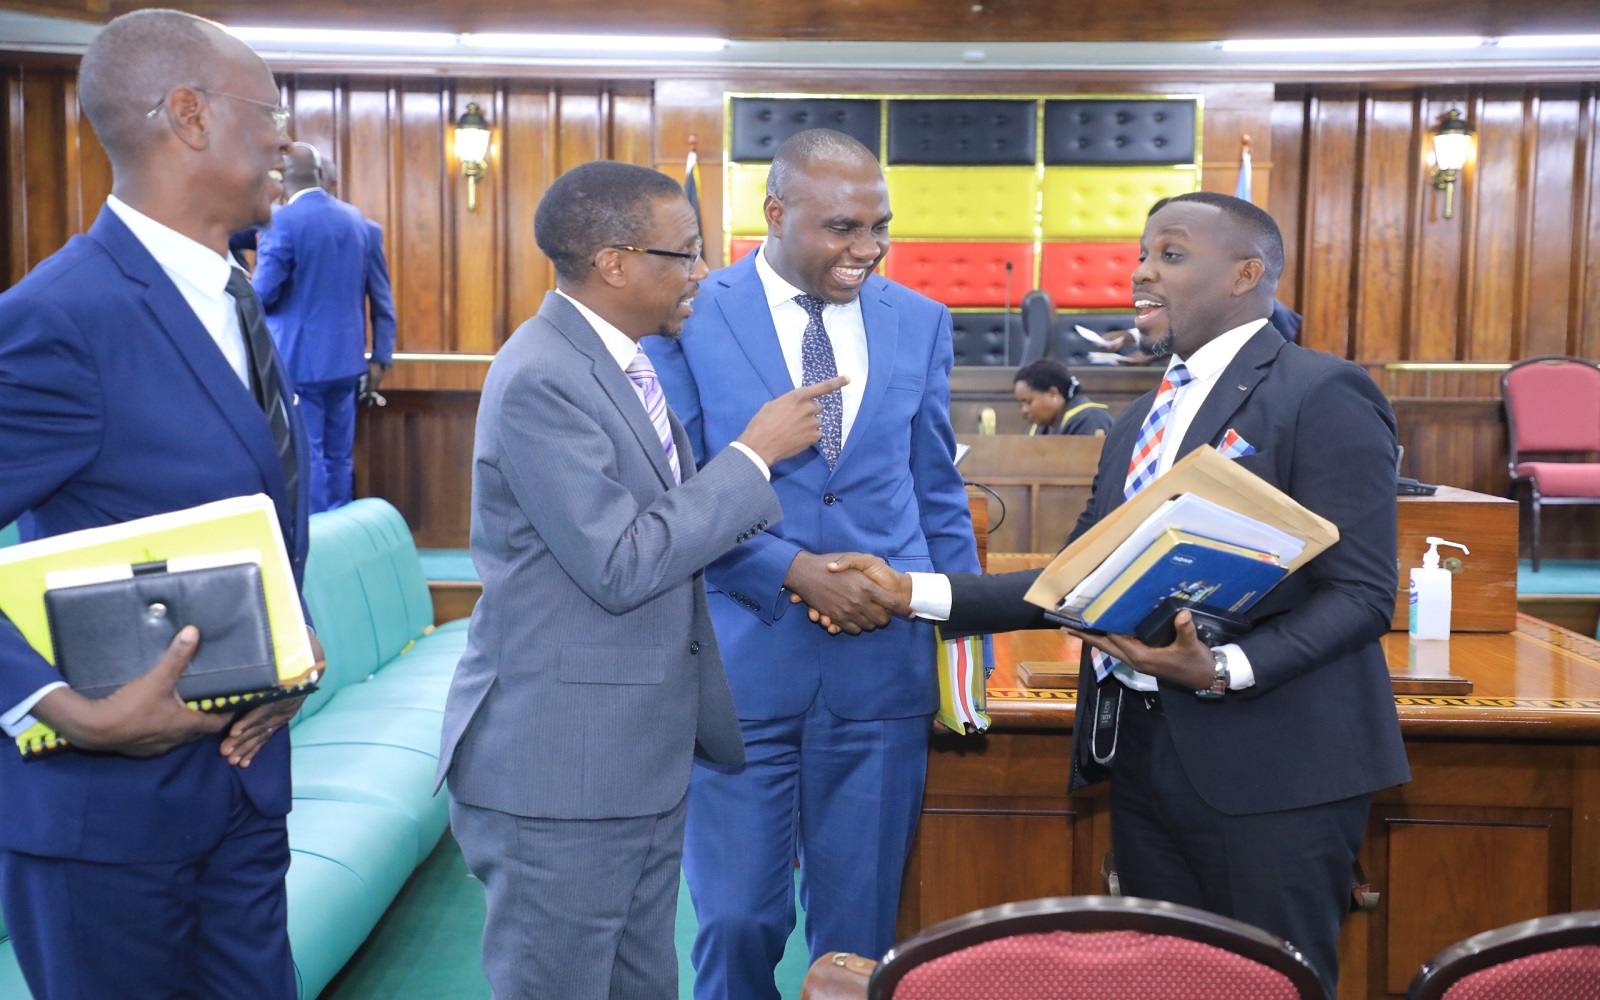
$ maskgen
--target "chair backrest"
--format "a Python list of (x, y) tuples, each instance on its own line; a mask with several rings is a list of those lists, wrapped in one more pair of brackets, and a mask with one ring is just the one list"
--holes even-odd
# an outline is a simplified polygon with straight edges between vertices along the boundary
[(1199, 996), (1225, 996), (1233, 1000), (1323, 1000), (1322, 987), (1309, 963), (1288, 943), (1254, 927), (1193, 908), (1131, 897), (1088, 896), (1041, 899), (984, 909), (929, 927), (890, 951), (869, 981), (868, 1000), (931, 1000), (978, 995), (995, 1000), (1187, 1000)]
[(1600, 451), (1600, 368), (1585, 359), (1567, 356), (1541, 356), (1518, 362), (1501, 377), (1513, 465), (1519, 452), (1579, 452)]
[(1600, 996), (1600, 911), (1586, 911), (1529, 920), (1473, 936), (1436, 954), (1424, 964), (1408, 990), (1408, 1000), (1590, 1000)]
[(1020, 310), (1024, 341), (1020, 364), (1027, 364), (1044, 356), (1052, 343), (1056, 319), (1054, 300), (1048, 292), (1041, 289), (1035, 289), (1025, 294), (1022, 300)]

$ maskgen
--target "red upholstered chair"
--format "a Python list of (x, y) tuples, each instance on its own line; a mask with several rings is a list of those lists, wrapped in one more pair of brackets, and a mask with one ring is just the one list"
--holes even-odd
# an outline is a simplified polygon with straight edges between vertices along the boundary
[[(1562, 356), (1540, 356), (1516, 363), (1503, 375), (1502, 386), (1508, 429), (1510, 486), (1514, 497), (1519, 483), (1528, 484), (1532, 522), (1532, 570), (1540, 569), (1541, 508), (1545, 505), (1600, 504), (1600, 461), (1595, 460), (1600, 450), (1600, 368), (1581, 358)], [(1527, 460), (1531, 454), (1545, 460)]]
[(1288, 943), (1251, 926), (1189, 907), (1129, 897), (1089, 896), (1042, 899), (984, 909), (929, 927), (890, 951), (869, 979), (868, 1000), (963, 1000), (975, 996), (997, 1000), (1323, 1000), (1322, 988), (1308, 962)]
[(1438, 953), (1423, 965), (1407, 993), (1408, 1000), (1593, 1000), (1600, 995), (1600, 911), (1588, 911), (1533, 919), (1471, 937)]

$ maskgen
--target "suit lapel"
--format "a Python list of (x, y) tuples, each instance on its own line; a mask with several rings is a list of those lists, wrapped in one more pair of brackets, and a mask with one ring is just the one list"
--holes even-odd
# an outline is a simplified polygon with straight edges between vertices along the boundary
[[(280, 504), (284, 502), (286, 485), (270, 429), (258, 404), (175, 285), (151, 255), (110, 209), (103, 209), (88, 234), (102, 245), (127, 276), (145, 286), (142, 298), (154, 323), (165, 335), (260, 468), (271, 495)], [(279, 372), (286, 372), (279, 360)]]
[(751, 253), (734, 265), (728, 278), (726, 289), (714, 299), (731, 333), (773, 398), (777, 397), (794, 389), (767, 302), (765, 290), (754, 264), (755, 253)]
[[(882, 401), (894, 370), (898, 339), (898, 314), (880, 290), (868, 287), (859, 298), (868, 349), (868, 375), (863, 397), (848, 437), (841, 452), (838, 465), (842, 466), (866, 434), (861, 432), (868, 426)], [(873, 277), (868, 282), (877, 283)]]
[[(590, 360), (592, 372), (603, 393), (609, 398), (645, 452), (665, 488), (675, 485), (664, 448), (633, 384), (605, 346), (599, 335), (577, 309), (560, 294), (548, 292), (538, 313)], [(684, 465), (683, 458), (687, 441), (678, 442), (680, 468)], [(675, 426), (673, 433), (676, 442), (682, 430)]]
[(1190, 425), (1180, 446), (1179, 457), (1215, 441), (1225, 430), (1229, 422), (1267, 372), (1278, 353), (1286, 345), (1283, 337), (1269, 324), (1245, 342), (1233, 359), (1221, 373)]

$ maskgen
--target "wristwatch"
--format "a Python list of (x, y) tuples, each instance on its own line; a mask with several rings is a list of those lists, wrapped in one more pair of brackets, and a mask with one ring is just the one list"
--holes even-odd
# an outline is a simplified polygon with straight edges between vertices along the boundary
[(1197, 697), (1208, 700), (1222, 699), (1229, 689), (1230, 677), (1227, 655), (1219, 648), (1212, 648), (1212, 652), (1214, 664), (1214, 675), (1211, 687), (1195, 691)]

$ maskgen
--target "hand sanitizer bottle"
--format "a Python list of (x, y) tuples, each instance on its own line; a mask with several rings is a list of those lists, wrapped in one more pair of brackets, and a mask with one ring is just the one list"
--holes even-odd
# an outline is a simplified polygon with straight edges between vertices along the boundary
[(1409, 613), (1409, 635), (1414, 640), (1449, 640), (1451, 627), (1452, 573), (1441, 567), (1437, 547), (1443, 545), (1459, 548), (1465, 554), (1470, 554), (1466, 546), (1429, 535), (1426, 539), (1429, 546), (1423, 558), (1423, 567), (1410, 570)]

